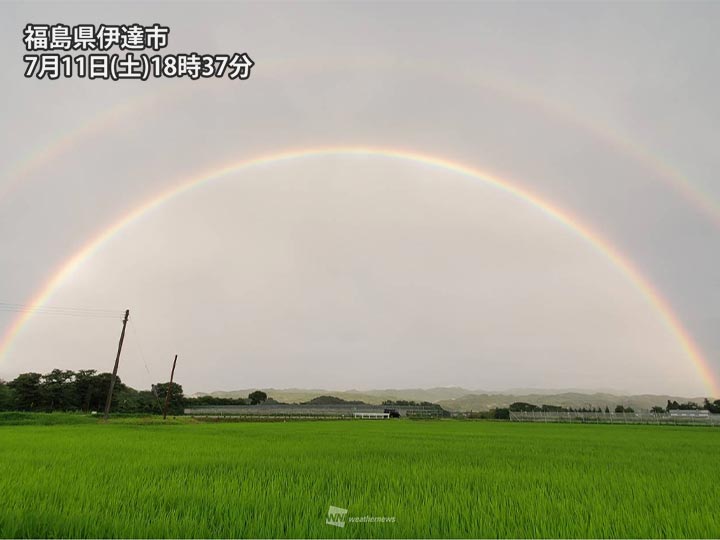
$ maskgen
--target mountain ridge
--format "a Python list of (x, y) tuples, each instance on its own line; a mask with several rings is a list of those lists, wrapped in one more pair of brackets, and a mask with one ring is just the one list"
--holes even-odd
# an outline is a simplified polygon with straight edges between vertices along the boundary
[[(493, 408), (509, 406), (512, 402), (525, 402), (537, 405), (554, 405), (576, 408), (613, 408), (617, 405), (622, 405), (640, 410), (647, 410), (654, 406), (665, 407), (668, 400), (682, 402), (692, 401), (702, 406), (704, 397), (689, 397), (665, 394), (630, 394), (601, 391), (570, 389), (547, 390), (543, 389), (517, 389), (525, 392), (471, 390), (459, 387), (436, 387), (432, 388), (398, 389), (342, 390), (291, 388), (280, 389), (270, 388), (261, 388), (268, 396), (280, 402), (291, 403), (303, 403), (321, 396), (331, 396), (350, 401), (362, 401), (369, 404), (380, 404), (386, 400), (426, 401), (438, 404), (449, 411), (483, 411)], [(207, 396), (222, 397), (245, 397), (256, 388), (228, 391), (217, 391), (206, 393), (195, 393), (193, 397)]]

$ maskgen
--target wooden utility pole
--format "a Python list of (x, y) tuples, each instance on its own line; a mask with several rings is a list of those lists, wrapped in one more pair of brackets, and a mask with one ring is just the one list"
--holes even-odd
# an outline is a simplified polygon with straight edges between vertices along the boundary
[(124, 316), (122, 329), (120, 337), (114, 366), (104, 412), (104, 419), (107, 420), (109, 415), (113, 392), (116, 380), (120, 357), (124, 339), (126, 327), (129, 317), (129, 309), (127, 309)]
[(178, 355), (176, 354), (174, 359), (172, 368), (170, 382), (166, 394), (164, 406), (163, 411), (163, 419), (165, 420), (167, 415), (167, 411), (172, 391), (172, 386), (174, 377), (174, 373), (176, 365)]

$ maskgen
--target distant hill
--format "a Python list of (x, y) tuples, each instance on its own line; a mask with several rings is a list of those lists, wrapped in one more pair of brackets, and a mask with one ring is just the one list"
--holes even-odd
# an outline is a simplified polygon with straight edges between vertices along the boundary
[[(440, 387), (425, 389), (387, 389), (360, 391), (356, 390), (340, 391), (321, 389), (300, 389), (296, 388), (284, 389), (265, 388), (259, 389), (265, 392), (268, 396), (285, 403), (303, 403), (317, 397), (330, 395), (348, 401), (362, 401), (366, 403), (378, 405), (387, 400), (397, 401), (399, 400), (436, 402), (442, 400), (448, 400), (462, 397), (472, 393), (479, 393), (484, 392), (479, 390), (475, 391), (457, 387)], [(256, 388), (230, 391), (217, 391), (209, 393), (198, 393), (193, 396), (211, 395), (217, 397), (245, 398)]]
[[(297, 388), (283, 389), (266, 388), (262, 389), (270, 398), (283, 403), (306, 403), (316, 399), (335, 399), (347, 402), (361, 402), (378, 405), (387, 400), (398, 401), (403, 400), (420, 402), (425, 401), (435, 403), (450, 411), (483, 411), (497, 407), (507, 407), (512, 403), (518, 401), (541, 405), (545, 404), (576, 408), (589, 407), (613, 408), (618, 404), (631, 407), (637, 410), (647, 410), (654, 406), (665, 406), (668, 400), (682, 402), (693, 401), (701, 405), (704, 398), (646, 394), (638, 395), (625, 395), (621, 393), (550, 390), (532, 389), (526, 392), (491, 392), (479, 390), (471, 390), (458, 387), (439, 387), (426, 389), (395, 389), (334, 391), (325, 389), (301, 389)], [(256, 388), (231, 391), (218, 391), (207, 394), (199, 393), (194, 396), (210, 395), (218, 397), (244, 398)]]

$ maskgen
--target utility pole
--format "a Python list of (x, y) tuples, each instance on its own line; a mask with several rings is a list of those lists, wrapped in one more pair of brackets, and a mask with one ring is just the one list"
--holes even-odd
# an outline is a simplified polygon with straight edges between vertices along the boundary
[(164, 406), (163, 411), (163, 419), (165, 420), (167, 415), (167, 411), (172, 390), (172, 386), (174, 377), (174, 373), (176, 365), (178, 355), (176, 354), (174, 359), (172, 368), (170, 382), (166, 394)]
[(122, 329), (119, 341), (118, 348), (108, 394), (105, 407), (104, 416), (104, 420), (108, 419), (112, 398), (112, 396), (116, 380), (120, 357), (124, 339), (126, 327), (129, 317), (129, 309), (126, 309), (123, 321)]

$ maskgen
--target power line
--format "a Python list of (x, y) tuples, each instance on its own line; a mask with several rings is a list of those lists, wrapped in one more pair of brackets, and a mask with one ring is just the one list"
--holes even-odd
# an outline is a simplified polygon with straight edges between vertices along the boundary
[(48, 306), (35, 306), (27, 304), (0, 302), (0, 312), (9, 312), (29, 314), (54, 315), (94, 318), (110, 318), (117, 319), (122, 317), (123, 313), (121, 310), (102, 309), (78, 307)]
[(0, 307), (0, 312), (11, 313), (15, 313), (45, 315), (55, 315), (76, 317), (117, 320), (122, 318), (121, 314), (111, 315), (97, 315), (77, 313), (57, 312), (51, 311), (23, 310), (1, 309)]
[(148, 375), (152, 376), (151, 375), (142, 347), (140, 341), (139, 334), (137, 331), (136, 326), (133, 319), (129, 319), (131, 330), (135, 338), (135, 345), (137, 349), (141, 359), (143, 362)]
[[(38, 308), (49, 309), (60, 309), (75, 310), (95, 312), (110, 312), (114, 313), (122, 310), (117, 309), (103, 309), (99, 308), (77, 307), (62, 306), (47, 305), (37, 306)], [(32, 307), (31, 304), (14, 303), (4, 302), (0, 301), (0, 305), (8, 306), (23, 307)]]
[[(133, 319), (129, 319), (131, 331), (135, 337), (135, 341), (136, 347), (145, 367), (149, 377), (152, 378), (152, 375), (148, 366), (144, 352), (141, 343), (140, 337)], [(156, 389), (151, 380), (150, 382), (151, 390), (156, 400), (158, 406), (161, 410), (162, 406)]]

